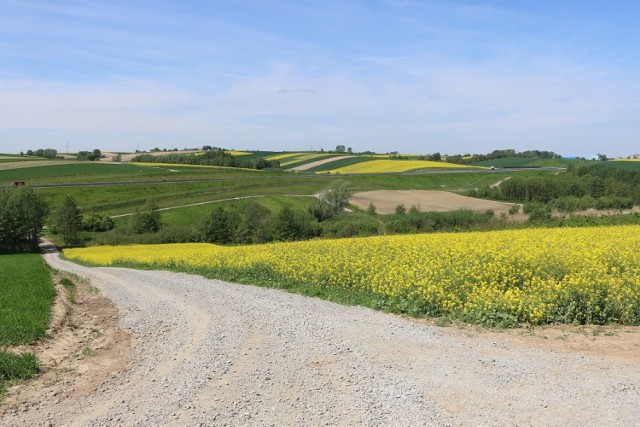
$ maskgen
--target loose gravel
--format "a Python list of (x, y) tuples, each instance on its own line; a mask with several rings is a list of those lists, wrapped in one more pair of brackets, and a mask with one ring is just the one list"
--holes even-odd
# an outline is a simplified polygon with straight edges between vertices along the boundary
[(120, 308), (122, 327), (138, 335), (135, 360), (125, 372), (111, 377), (103, 386), (83, 397), (54, 404), (45, 402), (7, 422), (11, 425), (457, 425), (638, 425), (640, 421), (640, 371), (637, 365), (602, 357), (528, 348), (515, 344), (461, 334), (451, 328), (441, 328), (358, 307), (349, 307), (270, 289), (238, 285), (186, 274), (113, 268), (87, 268), (59, 259), (56, 253), (45, 255), (52, 267), (85, 276)]

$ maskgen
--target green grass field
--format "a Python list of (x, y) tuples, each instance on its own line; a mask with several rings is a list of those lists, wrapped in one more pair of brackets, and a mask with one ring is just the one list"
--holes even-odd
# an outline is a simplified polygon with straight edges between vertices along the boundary
[(282, 152), (270, 151), (254, 151), (249, 154), (242, 155), (242, 160), (249, 160), (254, 159), (265, 158), (269, 156), (274, 155), (282, 154)]
[(44, 337), (49, 321), (50, 307), (55, 294), (50, 273), (39, 254), (18, 254), (16, 255), (0, 255), (0, 346), (10, 346), (33, 342)]
[(12, 163), (30, 161), (34, 161), (41, 160), (36, 158), (22, 157), (9, 157), (11, 158), (0, 157), (0, 163)]
[(601, 163), (605, 166), (613, 168), (631, 170), (636, 170), (640, 169), (640, 161), (627, 161), (621, 160), (623, 161), (609, 161)]
[(34, 354), (28, 353), (18, 355), (5, 349), (6, 347), (29, 343), (44, 338), (49, 321), (51, 306), (55, 293), (50, 273), (39, 254), (20, 254), (18, 255), (0, 255), (0, 396), (3, 392), (7, 381), (30, 378), (37, 370), (37, 362)]
[(59, 164), (38, 166), (36, 162), (30, 167), (0, 170), (0, 183), (6, 183), (21, 179), (31, 184), (48, 184), (90, 182), (137, 181), (207, 179), (221, 179), (245, 176), (258, 176), (263, 172), (236, 168), (162, 165), (164, 164), (141, 165), (133, 163), (125, 163), (60, 161)]
[[(511, 175), (504, 172), (479, 172), (477, 173), (461, 173), (418, 175), (355, 176), (343, 177), (288, 174), (283, 175), (266, 173), (261, 175), (263, 179), (245, 179), (241, 177), (225, 181), (172, 183), (155, 183), (91, 187), (37, 188), (36, 192), (44, 197), (53, 209), (60, 204), (67, 194), (73, 195), (83, 212), (96, 212), (112, 215), (117, 215), (133, 212), (150, 198), (155, 199), (159, 208), (191, 204), (214, 200), (253, 195), (278, 196), (287, 195), (310, 195), (320, 191), (335, 180), (348, 181), (353, 191), (388, 190), (444, 189), (459, 192), (490, 184)], [(520, 173), (544, 173), (538, 171)]]
[(275, 213), (287, 207), (297, 210), (306, 209), (307, 205), (313, 200), (313, 196), (303, 197), (304, 196), (296, 197), (276, 196), (272, 196), (248, 198), (237, 200), (225, 200), (220, 202), (182, 208), (173, 209), (162, 211), (162, 218), (165, 223), (172, 224), (186, 223), (191, 224), (197, 223), (215, 207), (219, 206), (231, 208), (240, 209), (250, 203), (257, 203), (265, 207), (270, 211)]

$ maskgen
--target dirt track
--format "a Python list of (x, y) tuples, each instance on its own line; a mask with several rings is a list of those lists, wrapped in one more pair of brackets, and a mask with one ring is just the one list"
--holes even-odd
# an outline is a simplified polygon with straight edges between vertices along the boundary
[[(119, 307), (122, 327), (136, 336), (130, 363), (121, 363), (119, 372), (60, 376), (72, 393), (45, 394), (43, 399), (28, 393), (29, 387), (8, 399), (1, 423), (9, 425), (283, 425), (637, 425), (640, 421), (640, 339), (636, 328), (611, 329), (615, 336), (604, 336), (594, 329), (581, 333), (564, 329), (538, 330), (535, 337), (522, 332), (478, 332), (473, 329), (442, 328), (357, 307), (348, 307), (273, 290), (232, 284), (181, 274), (113, 268), (86, 268), (58, 259), (56, 254), (46, 254), (47, 261), (56, 268), (83, 274)], [(87, 375), (103, 375), (102, 381), (89, 381)], [(126, 351), (112, 356), (126, 358)]]
[(318, 166), (338, 160), (355, 157), (356, 156), (336, 156), (330, 158), (324, 159), (298, 166), (293, 168), (288, 169), (286, 170), (293, 171), (305, 171), (317, 166)]

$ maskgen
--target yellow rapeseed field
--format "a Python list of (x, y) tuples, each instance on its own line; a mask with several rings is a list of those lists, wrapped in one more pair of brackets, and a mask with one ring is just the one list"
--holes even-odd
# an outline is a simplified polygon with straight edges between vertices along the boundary
[(298, 283), (361, 290), (392, 300), (401, 300), (420, 305), (426, 314), (451, 316), (474, 322), (489, 323), (497, 317), (506, 316), (516, 321), (534, 323), (562, 322), (639, 324), (640, 320), (640, 225), (607, 227), (509, 230), (505, 231), (384, 236), (229, 247), (206, 244), (181, 244), (78, 248), (63, 251), (67, 258), (103, 265), (138, 263), (150, 266), (198, 271), (204, 269), (215, 272), (250, 270), (270, 275), (273, 279), (293, 281)]
[(331, 173), (393, 173), (406, 172), (414, 170), (437, 168), (448, 168), (452, 169), (459, 168), (469, 168), (469, 166), (460, 165), (449, 163), (424, 160), (409, 160), (379, 159), (372, 159), (374, 160), (354, 164), (327, 171)]

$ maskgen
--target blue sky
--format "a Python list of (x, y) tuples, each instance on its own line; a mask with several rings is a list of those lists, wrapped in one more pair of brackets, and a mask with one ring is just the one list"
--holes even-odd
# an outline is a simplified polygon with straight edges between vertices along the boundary
[(294, 1), (246, 0), (178, 1), (62, 1), (0, 0), (0, 153), (47, 147), (73, 151), (97, 148), (107, 151), (211, 145), (240, 149), (291, 150), (330, 149), (339, 144), (361, 151), (420, 153), (481, 153), (503, 148), (552, 150), (565, 155), (589, 156), (601, 152), (617, 157), (640, 152), (640, 1), (505, 0), (471, 1), (356, 0)]

